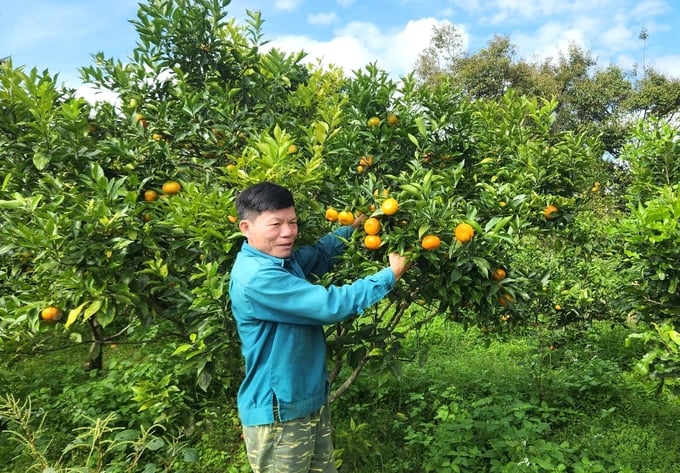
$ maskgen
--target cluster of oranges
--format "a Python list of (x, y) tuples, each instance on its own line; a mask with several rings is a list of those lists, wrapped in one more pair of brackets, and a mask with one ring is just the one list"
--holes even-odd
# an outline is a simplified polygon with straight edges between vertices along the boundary
[(359, 161), (359, 165), (357, 167), (357, 171), (358, 173), (362, 173), (369, 167), (373, 165), (374, 161), (374, 159), (372, 155), (368, 155), (366, 156), (362, 156)]
[[(365, 234), (364, 241), (364, 245), (367, 249), (376, 250), (382, 246), (383, 240), (380, 234), (382, 229), (382, 224), (378, 214), (368, 218), (364, 221), (363, 228)], [(355, 218), (354, 214), (348, 210), (339, 211), (331, 206), (325, 211), (325, 216), (328, 221), (337, 222), (343, 225), (350, 225), (354, 222)], [(463, 222), (457, 225), (454, 230), (454, 233), (457, 243), (464, 244), (471, 241), (475, 234), (474, 228), (469, 223)], [(396, 214), (399, 209), (399, 203), (394, 197), (387, 197), (382, 202), (380, 206), (381, 215), (390, 216)], [(420, 244), (423, 250), (430, 251), (438, 249), (441, 245), (441, 238), (435, 234), (427, 234), (422, 237)]]
[[(167, 181), (162, 185), (162, 189), (163, 194), (167, 196), (176, 194), (180, 192), (182, 188), (180, 183), (176, 181)], [(147, 189), (144, 193), (144, 200), (147, 202), (152, 202), (158, 199), (159, 195), (157, 191), (153, 189)]]
[[(161, 188), (162, 192), (161, 198), (163, 199), (169, 196), (174, 195), (180, 192), (182, 188), (180, 183), (176, 181), (172, 180), (164, 183)], [(146, 202), (154, 202), (159, 198), (159, 194), (156, 190), (152, 189), (146, 189), (143, 196)], [(147, 213), (143, 217), (146, 222), (149, 222), (152, 218), (151, 214)]]

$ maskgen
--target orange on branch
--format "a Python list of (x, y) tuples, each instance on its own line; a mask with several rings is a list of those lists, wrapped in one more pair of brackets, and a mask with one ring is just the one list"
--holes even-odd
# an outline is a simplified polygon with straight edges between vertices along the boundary
[(343, 210), (338, 213), (338, 220), (340, 224), (345, 225), (351, 225), (354, 221), (355, 218), (352, 212), (347, 210)]
[(506, 271), (502, 268), (496, 268), (492, 273), (492, 279), (495, 281), (499, 281), (505, 278), (506, 276)]
[(394, 114), (389, 114), (387, 117), (387, 124), (390, 126), (396, 126), (399, 122), (399, 121), (398, 117)]
[(469, 224), (464, 222), (459, 224), (455, 227), (454, 233), (456, 240), (462, 244), (470, 241), (473, 237), (475, 233), (473, 227)]
[(173, 195), (179, 193), (181, 189), (181, 185), (176, 181), (169, 181), (165, 183), (164, 183), (162, 187), (162, 191), (166, 194), (169, 195)]
[(325, 216), (326, 220), (333, 222), (336, 222), (338, 219), (339, 213), (335, 208), (331, 207), (330, 207), (325, 211)]
[(427, 235), (422, 239), (421, 244), (422, 248), (426, 250), (433, 250), (439, 248), (441, 244), (440, 238), (436, 235)]
[(373, 165), (374, 159), (372, 155), (367, 155), (369, 156), (362, 156), (359, 163), (362, 166), (367, 167)]
[(368, 249), (372, 250), (376, 250), (379, 249), (382, 243), (381, 237), (377, 235), (367, 235), (364, 239), (364, 246)]
[(502, 306), (506, 307), (511, 303), (515, 300), (514, 299), (512, 295), (508, 293), (502, 293), (499, 297), (499, 302)]
[(54, 323), (58, 321), (62, 318), (63, 314), (62, 310), (55, 306), (52, 305), (45, 308), (41, 311), (40, 316), (41, 320)]
[(373, 128), (377, 127), (380, 125), (380, 121), (379, 117), (375, 116), (369, 118), (367, 122), (368, 127)]
[(554, 205), (550, 204), (552, 205), (549, 205), (544, 209), (543, 214), (546, 219), (551, 220), (555, 218), (556, 217), (555, 213), (558, 212), (558, 208)]
[(388, 215), (394, 215), (397, 211), (399, 207), (398, 201), (393, 198), (387, 198), (382, 202), (381, 207), (383, 214)]
[(151, 202), (155, 201), (158, 197), (158, 193), (154, 190), (153, 189), (149, 189), (144, 192), (144, 200), (147, 202)]
[(365, 232), (369, 235), (376, 235), (380, 232), (381, 228), (381, 224), (379, 220), (374, 217), (369, 217), (364, 223), (363, 227)]

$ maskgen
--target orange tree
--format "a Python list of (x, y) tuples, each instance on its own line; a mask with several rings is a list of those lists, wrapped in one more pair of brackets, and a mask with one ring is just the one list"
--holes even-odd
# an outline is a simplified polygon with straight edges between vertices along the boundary
[(628, 197), (629, 214), (614, 228), (623, 240), (623, 256), (620, 269), (629, 274), (630, 283), (623, 287), (623, 295), (631, 320), (636, 323), (637, 331), (634, 337), (643, 339), (650, 351), (639, 361), (638, 368), (658, 382), (660, 389), (666, 389), (676, 397), (680, 392), (680, 335), (677, 331), (680, 321), (680, 263), (680, 251), (678, 247), (680, 236), (680, 194), (677, 183), (680, 178), (680, 167), (677, 162), (680, 152), (677, 129), (665, 121), (651, 118), (636, 123), (633, 141), (624, 147), (622, 158), (630, 165), (632, 177)]
[[(95, 64), (81, 70), (86, 81), (117, 94), (116, 102), (92, 105), (55, 86), (55, 79), (3, 65), (1, 76), (0, 144), (4, 154), (0, 203), (2, 210), (0, 337), (33, 347), (41, 331), (56, 329), (39, 321), (42, 308), (56, 305), (64, 314), (57, 329), (68, 331), (73, 341), (92, 342), (90, 366), (101, 367), (103, 346), (120, 339), (141, 343), (164, 337), (177, 377), (163, 385), (167, 392), (192, 378), (203, 391), (217, 385), (233, 388), (240, 373), (240, 357), (226, 290), (230, 266), (241, 240), (235, 220), (234, 195), (243, 187), (268, 178), (294, 190), (301, 224), (301, 242), (311, 241), (339, 224), (326, 219), (327, 209), (367, 213), (381, 222), (367, 249), (363, 230), (355, 231), (341, 265), (318, 283), (339, 284), (372, 272), (386, 264), (386, 251), (409, 253), (414, 265), (387, 301), (354, 320), (328, 328), (337, 397), (370, 361), (396, 370), (400, 338), (436, 317), (489, 327), (524, 323), (531, 314), (521, 310), (539, 277), (528, 267), (513, 267), (510, 257), (523, 238), (539, 231), (554, 231), (567, 223), (575, 189), (591, 186), (600, 153), (593, 140), (585, 136), (550, 133), (556, 102), (525, 99), (510, 92), (500, 101), (469, 101), (445, 81), (434, 88), (419, 87), (409, 75), (397, 83), (373, 64), (347, 77), (339, 70), (302, 65), (303, 55), (264, 49), (260, 13), (250, 12), (245, 26), (226, 18), (227, 1), (176, 1), (142, 4), (134, 22), (140, 39), (128, 63), (95, 54)], [(143, 404), (162, 394), (137, 389), (137, 400)], [(546, 206), (553, 205), (559, 210), (544, 216)]]

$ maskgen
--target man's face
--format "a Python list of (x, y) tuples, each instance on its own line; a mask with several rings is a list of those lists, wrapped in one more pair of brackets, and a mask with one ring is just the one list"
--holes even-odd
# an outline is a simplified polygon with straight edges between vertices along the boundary
[(256, 249), (274, 257), (281, 258), (286, 258), (290, 256), (292, 251), (293, 246), (298, 234), (298, 228), (296, 212), (294, 207), (290, 207), (283, 209), (263, 212), (253, 219), (244, 219), (239, 224), (241, 230), (247, 238), (249, 244)]

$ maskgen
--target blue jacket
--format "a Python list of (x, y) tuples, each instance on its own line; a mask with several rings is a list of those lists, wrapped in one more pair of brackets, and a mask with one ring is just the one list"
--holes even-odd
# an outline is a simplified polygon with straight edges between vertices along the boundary
[(344, 242), (338, 237), (349, 238), (354, 230), (350, 225), (323, 236), (316, 244), (296, 249), (289, 259), (281, 259), (262, 253), (245, 242), (236, 258), (230, 277), (230, 297), (232, 310), (242, 343), (242, 352), (245, 359), (245, 376), (238, 393), (239, 412), (243, 426), (254, 426), (274, 423), (274, 397), (278, 403), (279, 420), (286, 421), (309, 415), (321, 407), (328, 397), (328, 386), (326, 364), (327, 350), (323, 325), (339, 322), (362, 312), (368, 307), (385, 297), (395, 284), (395, 277), (390, 267), (347, 285), (326, 287), (310, 282), (308, 278), (328, 272), (339, 254), (344, 250)]

